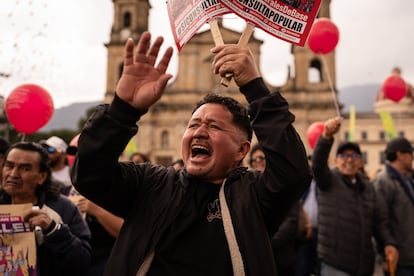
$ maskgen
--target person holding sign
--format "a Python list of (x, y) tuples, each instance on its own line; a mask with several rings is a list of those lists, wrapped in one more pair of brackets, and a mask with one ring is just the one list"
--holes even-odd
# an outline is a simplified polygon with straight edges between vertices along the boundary
[(37, 252), (36, 275), (46, 276), (67, 275), (85, 275), (91, 261), (90, 232), (77, 207), (66, 197), (60, 194), (58, 187), (54, 187), (51, 181), (51, 174), (48, 164), (48, 153), (40, 144), (29, 142), (19, 142), (12, 145), (7, 152), (2, 170), (2, 187), (0, 191), (0, 204), (33, 204), (35, 208), (25, 215), (25, 219), (29, 224), (30, 228), (35, 231)]
[[(162, 95), (171, 75), (166, 72), (173, 50), (170, 46), (156, 63), (163, 38), (159, 37), (150, 45), (151, 34), (145, 31), (141, 36), (134, 56), (134, 44), (131, 39), (126, 42), (123, 73), (118, 83), (115, 97), (111, 105), (100, 105), (89, 119), (80, 135), (77, 154), (72, 172), (73, 183), (79, 192), (109, 211), (125, 219), (104, 274), (107, 275), (277, 275), (272, 252), (270, 238), (311, 181), (311, 174), (303, 144), (293, 126), (294, 116), (288, 109), (288, 103), (278, 92), (270, 93), (258, 72), (252, 53), (248, 48), (235, 45), (222, 45), (213, 48), (213, 72), (223, 77), (230, 72), (249, 104), (249, 110), (232, 98), (208, 94), (196, 105), (182, 139), (182, 158), (186, 168), (176, 171), (172, 166), (165, 167), (148, 163), (118, 163), (118, 157), (138, 128), (136, 123)], [(253, 129), (264, 150), (268, 167), (262, 172), (249, 170), (240, 164), (249, 152)]]

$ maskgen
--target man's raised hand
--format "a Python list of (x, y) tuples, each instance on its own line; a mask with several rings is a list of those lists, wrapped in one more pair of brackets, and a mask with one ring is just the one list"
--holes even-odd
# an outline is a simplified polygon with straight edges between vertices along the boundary
[(158, 63), (156, 64), (160, 48), (163, 42), (163, 37), (157, 37), (153, 44), (150, 44), (151, 36), (150, 32), (143, 32), (137, 45), (135, 56), (134, 55), (134, 43), (132, 39), (128, 39), (125, 45), (125, 51), (123, 71), (117, 86), (116, 93), (121, 99), (136, 108), (146, 109), (155, 103), (162, 95), (169, 79), (172, 78), (172, 74), (167, 74), (166, 71), (172, 56), (173, 51), (172, 47), (168, 47)]

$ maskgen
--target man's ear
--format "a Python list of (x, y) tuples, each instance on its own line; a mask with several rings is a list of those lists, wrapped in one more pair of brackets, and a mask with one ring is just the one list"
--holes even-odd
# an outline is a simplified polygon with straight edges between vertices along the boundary
[(46, 172), (40, 172), (38, 178), (38, 184), (39, 186), (43, 185), (48, 175), (48, 173)]
[(251, 147), (251, 143), (248, 141), (244, 141), (246, 142), (242, 142), (241, 146), (240, 144), (240, 148), (239, 152), (240, 156), (238, 156), (240, 161), (244, 159), (245, 157), (249, 152)]

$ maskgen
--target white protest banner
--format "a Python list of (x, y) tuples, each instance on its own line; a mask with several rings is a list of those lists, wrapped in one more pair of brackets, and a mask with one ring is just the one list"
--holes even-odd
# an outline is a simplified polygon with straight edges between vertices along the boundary
[[(217, 17), (230, 12), (227, 8), (223, 6), (219, 0), (168, 0), (167, 3), (168, 14), (171, 27), (178, 51), (180, 51), (183, 47), (200, 28), (206, 23), (215, 20)], [(211, 30), (216, 43), (216, 41), (220, 41), (221, 36), (218, 30)]]
[(243, 19), (270, 34), (287, 42), (301, 46), (304, 45), (320, 6), (322, 0), (235, 0), (220, 0), (221, 3)]

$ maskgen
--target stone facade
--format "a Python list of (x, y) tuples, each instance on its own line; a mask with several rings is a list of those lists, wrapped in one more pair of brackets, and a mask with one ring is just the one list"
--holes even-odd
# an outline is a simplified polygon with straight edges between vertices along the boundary
[[(207, 93), (211, 92), (231, 96), (246, 104), (244, 97), (233, 82), (226, 88), (220, 84), (220, 79), (212, 73), (210, 48), (214, 45), (212, 34), (208, 30), (197, 34), (187, 43), (178, 56), (178, 70), (175, 77), (168, 86), (163, 96), (157, 104), (152, 107), (139, 123), (140, 129), (138, 135), (134, 137), (138, 150), (148, 155), (152, 162), (167, 165), (181, 156), (181, 138), (192, 110), (196, 103)], [(295, 126), (303, 140), (307, 151), (311, 154), (312, 150), (307, 143), (306, 131), (311, 123), (318, 121), (322, 121), (339, 114), (344, 117), (343, 126), (336, 139), (334, 147), (337, 143), (346, 139), (349, 128), (349, 114), (341, 114), (341, 105), (337, 100), (335, 60), (335, 52), (324, 55), (316, 55), (306, 47), (301, 47), (293, 45), (290, 49), (294, 59), (294, 68), (289, 70), (285, 84), (279, 87), (268, 85), (271, 90), (279, 90), (289, 103), (291, 111), (296, 115)], [(114, 0), (114, 22), (111, 34), (111, 41), (106, 45), (108, 49), (107, 90), (105, 96), (105, 102), (110, 102), (113, 97), (117, 81), (122, 71), (123, 53), (125, 40), (131, 36), (137, 42), (141, 33), (148, 28), (148, 17), (150, 6), (149, 0)], [(355, 142), (360, 143), (366, 159), (366, 169), (371, 174), (381, 168), (382, 153), (386, 140), (382, 133), (382, 126), (378, 113), (356, 114)], [(399, 132), (404, 132), (407, 138), (414, 139), (414, 120), (412, 114), (398, 114), (397, 125)], [(241, 33), (224, 28), (219, 20), (220, 30), (225, 43), (238, 43)], [(255, 38), (253, 33), (249, 45), (257, 61), (260, 61), (260, 47), (263, 42)], [(319, 17), (330, 17), (329, 8), (331, 0), (323, 0), (319, 13)], [(399, 110), (398, 104), (392, 103), (388, 100), (380, 99), (376, 104), (377, 106), (382, 104), (391, 105), (394, 109)], [(406, 99), (409, 110), (413, 111), (412, 98)]]

